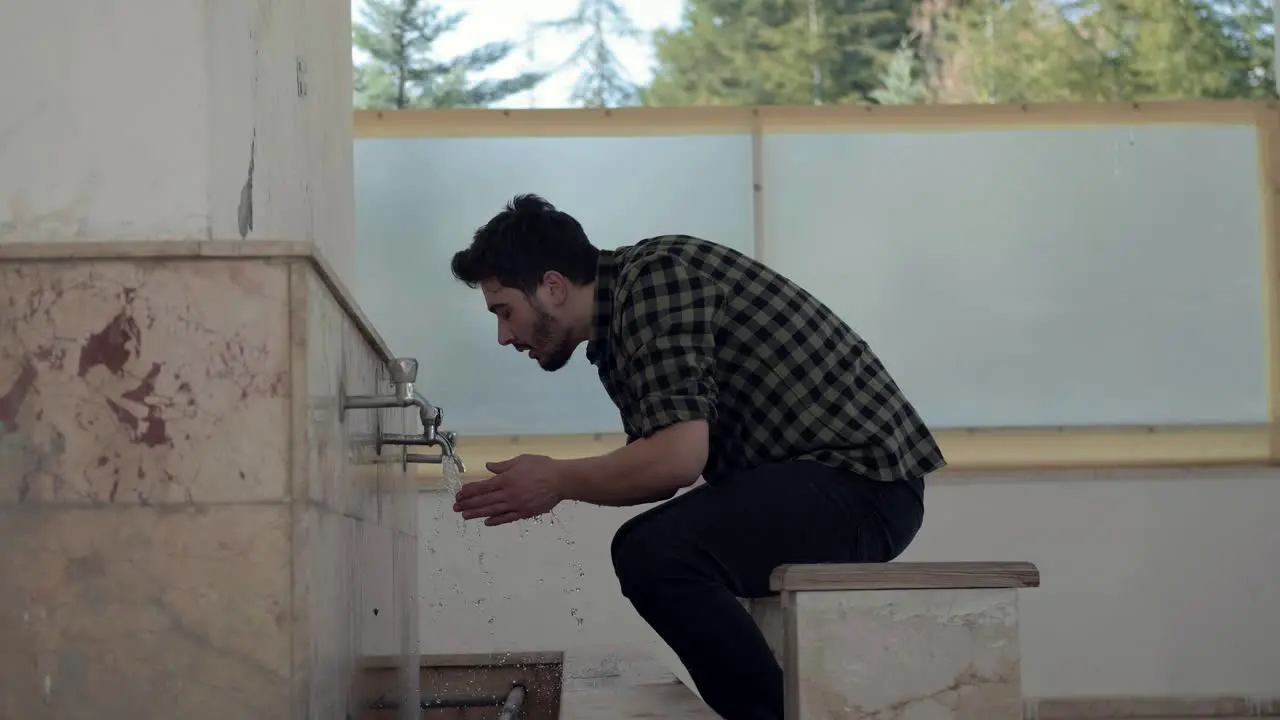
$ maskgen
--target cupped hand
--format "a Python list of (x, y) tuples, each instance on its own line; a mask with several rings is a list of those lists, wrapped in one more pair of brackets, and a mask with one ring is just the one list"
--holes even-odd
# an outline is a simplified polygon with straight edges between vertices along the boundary
[(563, 466), (556, 460), (546, 456), (526, 454), (501, 462), (487, 463), (486, 468), (495, 474), (491, 478), (465, 485), (456, 494), (453, 509), (467, 519), (485, 518), (485, 525), (494, 526), (538, 516), (550, 511), (563, 499), (558, 488)]

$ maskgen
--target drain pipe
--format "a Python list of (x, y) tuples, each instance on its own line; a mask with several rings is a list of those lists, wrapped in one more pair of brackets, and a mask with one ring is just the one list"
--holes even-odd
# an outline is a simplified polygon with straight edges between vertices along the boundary
[(498, 717), (498, 720), (518, 720), (522, 709), (526, 693), (524, 686), (520, 685), (515, 685), (506, 698)]

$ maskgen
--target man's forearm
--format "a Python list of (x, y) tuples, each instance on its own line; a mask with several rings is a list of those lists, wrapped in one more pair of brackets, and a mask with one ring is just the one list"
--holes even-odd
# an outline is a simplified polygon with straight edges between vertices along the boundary
[(706, 430), (704, 422), (669, 428), (651, 437), (638, 440), (605, 455), (564, 461), (565, 469), (560, 491), (563, 498), (599, 505), (622, 506), (642, 504), (667, 499), (680, 489), (696, 483), (706, 459)]

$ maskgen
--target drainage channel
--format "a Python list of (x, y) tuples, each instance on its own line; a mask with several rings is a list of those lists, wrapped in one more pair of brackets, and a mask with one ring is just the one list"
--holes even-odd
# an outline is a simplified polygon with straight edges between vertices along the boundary
[[(420, 708), (424, 710), (473, 707), (501, 707), (498, 720), (519, 720), (526, 695), (526, 688), (521, 685), (516, 685), (506, 694), (457, 694), (423, 695), (420, 700)], [(378, 700), (370, 705), (370, 709), (379, 710), (390, 710), (399, 709), (400, 703), (394, 700)]]

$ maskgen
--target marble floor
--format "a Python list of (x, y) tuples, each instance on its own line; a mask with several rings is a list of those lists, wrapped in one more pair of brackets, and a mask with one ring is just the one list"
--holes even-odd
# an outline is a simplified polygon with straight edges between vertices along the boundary
[[(705, 706), (697, 696), (681, 684), (657, 684), (625, 687), (566, 690), (562, 699), (561, 720), (704, 720), (719, 720), (718, 716)], [(1244, 718), (1215, 718), (1212, 720), (1247, 720)], [(1170, 720), (1174, 719), (1148, 718), (1144, 720)], [(1175, 720), (1198, 720), (1194, 718), (1179, 718)]]

